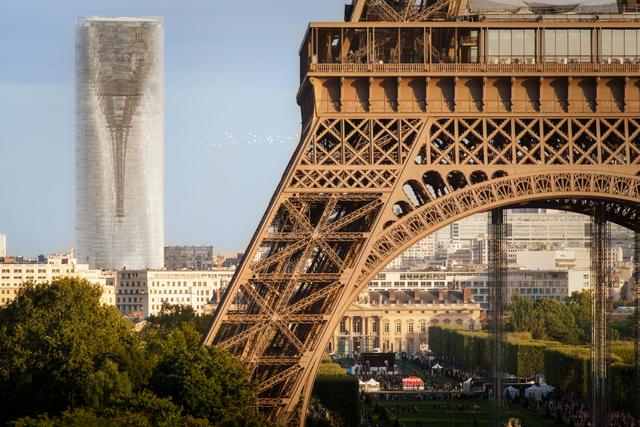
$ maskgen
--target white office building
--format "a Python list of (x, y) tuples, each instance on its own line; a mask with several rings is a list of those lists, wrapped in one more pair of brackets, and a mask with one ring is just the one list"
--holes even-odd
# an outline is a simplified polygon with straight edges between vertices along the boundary
[(122, 270), (118, 272), (116, 288), (116, 307), (125, 315), (144, 318), (158, 314), (164, 302), (173, 305), (184, 305), (191, 306), (197, 314), (205, 314), (208, 310), (208, 306), (218, 300), (221, 291), (225, 289), (233, 276), (234, 270), (210, 270), (202, 271), (180, 270), (173, 271), (165, 270)]
[[(515, 209), (509, 211), (507, 215), (507, 258), (509, 263), (516, 263), (518, 253), (524, 251), (558, 250), (588, 248), (590, 236), (589, 230), (590, 220), (588, 216), (569, 212), (544, 209)], [(486, 264), (487, 258), (488, 218), (487, 214), (479, 214), (464, 219), (448, 226), (419, 242), (389, 264), (389, 268), (397, 268), (418, 264), (421, 259), (425, 265), (432, 264), (431, 260), (440, 260), (445, 265), (452, 265), (451, 259), (455, 260), (454, 264), (462, 261), (474, 264)], [(621, 227), (614, 227), (615, 231)]]
[[(474, 301), (480, 303), (483, 309), (487, 309), (489, 305), (489, 299), (488, 274), (486, 270), (472, 271), (383, 271), (376, 275), (368, 286), (368, 290), (384, 291), (393, 290), (406, 291), (444, 289), (454, 289), (458, 290), (471, 289), (471, 295)], [(590, 270), (565, 271), (554, 269), (552, 270), (510, 270), (507, 275), (508, 287), (508, 299), (511, 299), (514, 293), (535, 299), (549, 298), (561, 301), (568, 297), (574, 291), (589, 289), (590, 283)]]

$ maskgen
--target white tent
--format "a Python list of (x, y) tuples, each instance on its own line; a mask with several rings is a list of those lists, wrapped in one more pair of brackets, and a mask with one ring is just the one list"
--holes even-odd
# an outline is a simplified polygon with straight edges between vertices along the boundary
[(376, 379), (370, 378), (365, 384), (365, 389), (364, 387), (365, 392), (379, 392), (380, 390), (380, 383), (375, 380)]
[(543, 396), (543, 392), (541, 388), (535, 385), (532, 385), (532, 386), (526, 389), (525, 392), (525, 398), (530, 399), (537, 401), (541, 401)]
[(552, 393), (555, 389), (554, 387), (544, 383), (545, 384), (541, 384), (540, 387), (542, 390), (544, 396), (547, 396)]
[(472, 384), (472, 378), (470, 378), (463, 382), (463, 387), (462, 385), (463, 392), (467, 393), (470, 392)]
[(366, 382), (361, 381), (363, 380), (358, 379), (359, 386), (359, 390), (362, 392), (366, 391)]
[(437, 364), (433, 365), (431, 369), (434, 370), (441, 370), (443, 369), (443, 365), (442, 367), (439, 363), (435, 363)]
[(519, 390), (516, 388), (512, 386), (508, 386), (508, 387), (504, 389), (503, 394), (504, 397), (507, 397), (512, 400), (519, 396)]

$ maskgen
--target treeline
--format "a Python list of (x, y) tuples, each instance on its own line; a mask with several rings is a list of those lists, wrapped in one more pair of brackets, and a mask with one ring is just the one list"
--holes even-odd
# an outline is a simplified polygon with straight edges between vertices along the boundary
[(361, 406), (358, 377), (347, 375), (345, 369), (327, 357), (325, 357), (320, 363), (312, 392), (311, 410), (306, 425), (310, 427), (359, 427), (361, 422)]
[[(590, 382), (590, 350), (588, 346), (564, 344), (558, 341), (533, 339), (529, 333), (517, 333), (508, 335), (504, 358), (506, 372), (521, 377), (531, 376), (544, 371), (548, 383), (564, 391), (572, 392), (585, 398), (589, 396)], [(429, 327), (429, 345), (431, 350), (438, 355), (455, 361), (456, 365), (463, 366), (475, 371), (489, 372), (491, 365), (491, 357), (489, 337), (486, 332), (476, 332), (439, 327)], [(612, 365), (611, 374), (613, 397), (612, 401), (616, 409), (631, 411), (634, 403), (634, 371), (633, 367), (634, 353), (633, 345), (627, 342), (615, 342), (612, 348)]]
[(63, 278), (51, 284), (25, 286), (14, 301), (0, 309), (0, 425), (49, 427), (68, 426), (134, 427), (161, 426), (265, 426), (270, 425), (256, 409), (256, 386), (249, 381), (247, 372), (241, 362), (216, 347), (200, 348), (200, 343), (209, 320), (196, 316), (192, 309), (186, 307), (164, 306), (160, 315), (150, 319), (141, 332), (135, 332), (132, 324), (114, 308), (100, 304), (101, 289), (84, 281)]
[[(590, 344), (591, 324), (591, 297), (588, 291), (574, 293), (564, 301), (559, 301), (547, 298), (535, 300), (515, 294), (509, 308), (509, 316), (507, 327), (510, 332), (529, 332), (534, 339), (549, 339), (568, 344)], [(613, 320), (610, 325), (610, 335), (613, 340), (621, 339), (626, 340), (633, 339), (635, 331), (632, 318)]]

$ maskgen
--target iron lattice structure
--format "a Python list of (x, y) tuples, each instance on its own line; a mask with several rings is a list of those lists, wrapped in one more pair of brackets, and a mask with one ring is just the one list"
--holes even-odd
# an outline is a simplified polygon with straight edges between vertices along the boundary
[[(510, 20), (502, 15), (480, 21), (385, 19), (376, 11), (376, 21), (368, 20), (382, 3), (356, 1), (350, 22), (311, 24), (301, 47), (301, 85), (297, 99), (302, 111), (302, 138), (218, 309), (204, 344), (220, 345), (246, 362), (252, 377), (259, 383), (259, 406), (275, 419), (292, 426), (303, 422), (318, 363), (342, 315), (377, 272), (414, 243), (445, 226), (471, 215), (514, 207), (548, 207), (592, 214), (597, 205), (607, 220), (640, 231), (640, 62), (609, 61), (599, 44), (605, 29), (640, 29), (640, 24), (621, 15), (602, 20), (560, 17)], [(589, 56), (572, 63), (546, 55), (544, 40), (549, 30), (580, 29), (592, 34)], [(525, 57), (513, 50), (508, 62), (492, 57), (493, 30), (519, 30), (536, 45)]]
[(635, 417), (636, 425), (640, 425), (640, 233), (636, 232), (634, 235), (634, 254), (633, 258), (634, 262), (634, 289), (635, 309), (634, 313), (635, 327), (635, 377), (636, 381), (635, 386)]
[(634, 235), (633, 267), (634, 289), (635, 309), (633, 316), (635, 321), (636, 343), (636, 376), (635, 409), (636, 425), (640, 424), (640, 393), (637, 391), (640, 390), (640, 233), (636, 232)]
[(502, 423), (502, 408), (503, 402), (502, 395), (506, 344), (506, 333), (505, 328), (508, 285), (507, 274), (507, 252), (506, 248), (507, 230), (506, 211), (502, 209), (495, 209), (490, 212), (488, 224), (489, 232), (488, 246), (490, 307), (489, 320), (492, 322), (490, 332), (491, 358), (492, 391), (493, 395), (492, 404), (492, 425), (497, 426)]
[(609, 330), (611, 307), (610, 295), (611, 289), (610, 229), (610, 224), (607, 220), (606, 212), (602, 204), (595, 204), (591, 224), (591, 293), (592, 297), (591, 352), (592, 424), (597, 425), (608, 425), (608, 417), (610, 409), (610, 392), (609, 388), (610, 368), (610, 349)]

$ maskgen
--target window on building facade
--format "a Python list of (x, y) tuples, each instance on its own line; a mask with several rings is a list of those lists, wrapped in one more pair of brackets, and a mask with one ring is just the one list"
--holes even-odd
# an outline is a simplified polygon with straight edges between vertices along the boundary
[(414, 331), (414, 326), (413, 322), (409, 322), (408, 325), (408, 331), (409, 333), (413, 333)]
[(346, 331), (346, 322), (343, 318), (340, 323), (340, 331), (341, 333), (345, 333)]
[(544, 54), (546, 62), (566, 63), (587, 62), (592, 62), (591, 29), (544, 29)]
[(384, 332), (388, 333), (390, 329), (390, 326), (388, 322), (387, 321), (384, 325)]
[(377, 329), (378, 329), (377, 326), (377, 322), (373, 321), (375, 322), (372, 322), (371, 326), (372, 330), (373, 333), (377, 333), (378, 332)]
[(353, 324), (353, 328), (354, 332), (359, 333), (361, 333), (361, 323), (362, 323), (361, 319), (354, 319)]
[(530, 63), (535, 61), (535, 30), (531, 29), (490, 29), (488, 32), (488, 63)]
[(420, 324), (420, 332), (426, 332), (426, 323), (425, 321), (421, 321)]
[(640, 31), (633, 29), (602, 29), (602, 57), (604, 62), (611, 63), (640, 63)]
[(396, 322), (396, 332), (400, 333), (402, 329), (401, 326), (401, 322)]

